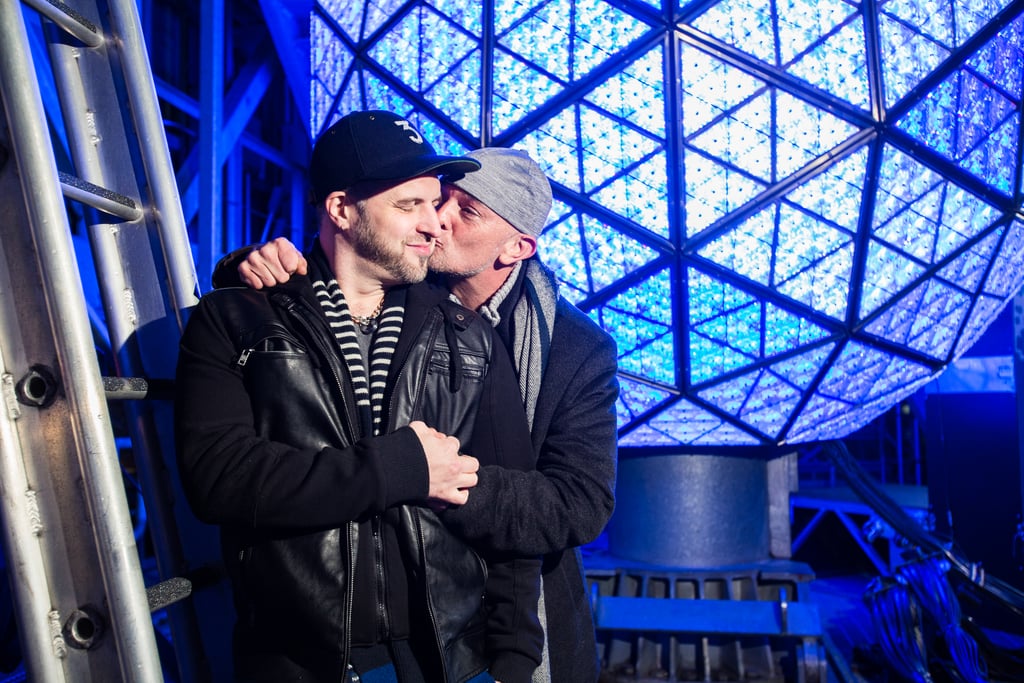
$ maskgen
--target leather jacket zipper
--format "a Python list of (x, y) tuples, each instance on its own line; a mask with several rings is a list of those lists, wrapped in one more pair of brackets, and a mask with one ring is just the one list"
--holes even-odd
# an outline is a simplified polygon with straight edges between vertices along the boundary
[(384, 562), (384, 552), (382, 534), (382, 518), (378, 515), (371, 520), (375, 560), (374, 564), (375, 570), (376, 594), (378, 617), (378, 634), (382, 642), (387, 642), (390, 638), (390, 624), (387, 611), (387, 586)]

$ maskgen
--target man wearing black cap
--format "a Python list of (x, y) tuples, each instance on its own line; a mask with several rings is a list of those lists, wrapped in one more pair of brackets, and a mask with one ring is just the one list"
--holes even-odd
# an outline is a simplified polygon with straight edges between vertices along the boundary
[(370, 111), (344, 116), (317, 140), (309, 167), (321, 232), (307, 257), (308, 274), (267, 290), (220, 289), (201, 298), (182, 337), (176, 385), (176, 437), (180, 470), (190, 505), (201, 520), (221, 526), (224, 557), (236, 597), (235, 666), (238, 681), (395, 681), (402, 683), (496, 681), (525, 683), (540, 660), (542, 636), (537, 619), (539, 561), (480, 555), (445, 528), (435, 511), (465, 503), (480, 466), (526, 469), (533, 465), (525, 414), (508, 408), (519, 403), (514, 372), (505, 353), (491, 354), (494, 330), (474, 313), (448, 300), (447, 292), (423, 282), (440, 227), (435, 210), (441, 194), (437, 173), (470, 173), (480, 165), (470, 158), (439, 156), (410, 123), (386, 111)]
[[(550, 185), (540, 166), (523, 151), (495, 147), (479, 149), (466, 154), (481, 163), (480, 170), (460, 176), (457, 171), (442, 178), (445, 200), (438, 212), (443, 231), (428, 265), (443, 278), (460, 303), (477, 311), (496, 327), (515, 364), (522, 399), (530, 421), (536, 469), (528, 472), (484, 466), (466, 504), (444, 512), (445, 521), (465, 538), (500, 551), (544, 554), (541, 616), (546, 632), (545, 657), (533, 680), (560, 683), (592, 683), (598, 678), (597, 645), (579, 547), (597, 538), (613, 511), (616, 464), (616, 347), (613, 339), (558, 293), (557, 281), (536, 255), (537, 243), (553, 203)], [(256, 288), (288, 279), (288, 273), (305, 271), (305, 261), (288, 241), (280, 238), (252, 252), (231, 274)]]

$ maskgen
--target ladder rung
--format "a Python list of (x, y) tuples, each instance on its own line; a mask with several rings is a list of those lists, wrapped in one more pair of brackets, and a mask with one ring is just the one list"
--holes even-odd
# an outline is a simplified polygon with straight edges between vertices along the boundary
[(142, 212), (131, 198), (93, 184), (61, 171), (59, 175), (63, 192), (66, 197), (83, 203), (111, 215), (119, 217), (129, 221), (135, 221), (141, 218)]
[(151, 613), (190, 596), (192, 591), (192, 582), (182, 577), (174, 577), (147, 588), (147, 598)]
[(162, 379), (150, 379), (139, 377), (119, 377), (103, 376), (103, 380), (105, 395), (108, 400), (168, 399), (173, 398), (173, 381)]
[(24, 0), (25, 4), (33, 8), (41, 14), (48, 18), (67, 32), (77, 38), (89, 47), (97, 47), (101, 45), (104, 39), (94, 24), (67, 5), (59, 0)]

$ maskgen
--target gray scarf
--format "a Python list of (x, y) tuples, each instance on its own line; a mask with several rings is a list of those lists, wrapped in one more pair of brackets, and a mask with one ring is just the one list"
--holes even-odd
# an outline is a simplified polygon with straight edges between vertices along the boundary
[(503, 285), (477, 312), (496, 327), (501, 319), (498, 310), (515, 284), (521, 267), (526, 269), (521, 296), (512, 309), (511, 348), (529, 425), (532, 429), (541, 380), (546, 366), (555, 319), (558, 296), (557, 282), (553, 274), (534, 257), (524, 262), (518, 262)]
[[(547, 361), (555, 319), (558, 296), (557, 282), (552, 272), (542, 265), (538, 259), (532, 258), (524, 262), (518, 262), (504, 284), (477, 312), (496, 327), (501, 319), (498, 309), (509, 293), (517, 279), (520, 267), (525, 267), (526, 271), (521, 296), (512, 309), (511, 348), (529, 426), (532, 431), (539, 391)], [(541, 665), (533, 672), (532, 683), (550, 683), (551, 679), (547, 632), (548, 630), (542, 578), (538, 614), (545, 636)]]

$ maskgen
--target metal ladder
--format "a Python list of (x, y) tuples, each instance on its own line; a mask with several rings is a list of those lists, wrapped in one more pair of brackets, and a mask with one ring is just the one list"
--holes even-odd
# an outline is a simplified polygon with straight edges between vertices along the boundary
[[(3, 115), (0, 133), (0, 374), (4, 411), (0, 424), (0, 503), (4, 546), (26, 673), (33, 681), (164, 681), (167, 658), (161, 659), (151, 611), (166, 607), (173, 641), (173, 679), (187, 681), (222, 680), (215, 660), (229, 650), (228, 596), (214, 593), (198, 604), (185, 578), (217, 564), (214, 530), (196, 523), (178, 490), (171, 437), (170, 405), (153, 388), (173, 376), (178, 341), (187, 311), (198, 299), (196, 274), (135, 0), (25, 0), (0, 0), (0, 91)], [(146, 588), (112, 420), (114, 399), (124, 399), (126, 423), (147, 514), (147, 527), (162, 581)], [(84, 226), (104, 313), (90, 315), (76, 246), (72, 225)], [(97, 355), (97, 329), (104, 322), (117, 377), (103, 377)], [(54, 146), (63, 128), (68, 146)]]

